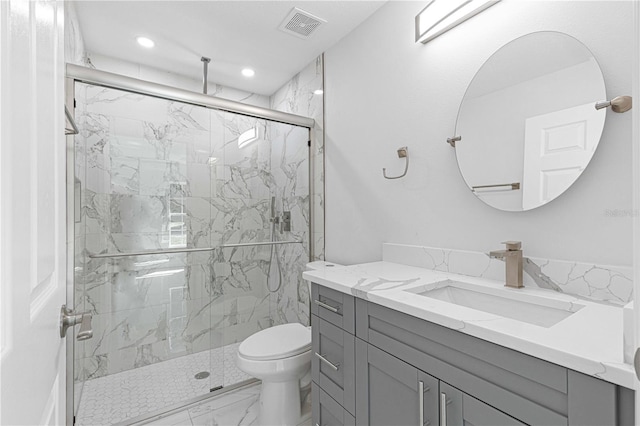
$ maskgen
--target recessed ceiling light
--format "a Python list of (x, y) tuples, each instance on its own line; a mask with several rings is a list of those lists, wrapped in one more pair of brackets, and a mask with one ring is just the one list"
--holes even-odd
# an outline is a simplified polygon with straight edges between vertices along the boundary
[(323, 94), (323, 90), (321, 89), (315, 89), (313, 93), (317, 95), (321, 95)]
[(155, 42), (149, 38), (140, 36), (136, 39), (138, 43), (139, 44), (144, 47), (147, 48), (152, 48), (155, 46)]
[(243, 76), (248, 77), (252, 77), (255, 75), (255, 71), (253, 69), (247, 68), (243, 68), (241, 72)]

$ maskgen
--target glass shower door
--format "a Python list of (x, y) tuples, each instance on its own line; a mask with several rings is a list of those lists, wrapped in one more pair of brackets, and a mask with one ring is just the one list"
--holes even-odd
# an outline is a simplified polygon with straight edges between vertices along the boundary
[(308, 290), (301, 276), (309, 257), (309, 129), (225, 112), (211, 111), (212, 128), (222, 129), (221, 145), (215, 150), (218, 163), (216, 191), (213, 204), (218, 213), (224, 216), (224, 230), (221, 236), (222, 248), (214, 265), (216, 286), (225, 294), (223, 339), (225, 365), (224, 384), (228, 386), (250, 378), (235, 366), (236, 350), (242, 341), (257, 331), (279, 324), (290, 322), (308, 323), (304, 316), (308, 309)]
[[(212, 212), (216, 167), (211, 155), (214, 136), (210, 131), (209, 109), (76, 82), (76, 120), (80, 129), (76, 142), (76, 170), (82, 194), (81, 221), (76, 227), (76, 307), (93, 312), (94, 337), (77, 347), (75, 358), (76, 394), (81, 397), (76, 418), (77, 424), (112, 424), (146, 414), (204, 394), (223, 384), (223, 360), (212, 366), (210, 352), (222, 343), (222, 311), (217, 311), (224, 303), (224, 296), (214, 285), (215, 251), (181, 252), (186, 249), (216, 247), (220, 240), (222, 222)], [(126, 255), (150, 250), (160, 252), (153, 255)]]
[(290, 322), (309, 323), (308, 287), (301, 276), (309, 257), (310, 224), (309, 165), (309, 129), (76, 82), (76, 120), (81, 131), (76, 140), (76, 173), (81, 189), (81, 221), (76, 228), (76, 308), (93, 313), (94, 338), (76, 347), (75, 366), (76, 394), (80, 396), (76, 420), (78, 424), (111, 424), (144, 416), (251, 378), (235, 367), (238, 344), (255, 332), (274, 325)]

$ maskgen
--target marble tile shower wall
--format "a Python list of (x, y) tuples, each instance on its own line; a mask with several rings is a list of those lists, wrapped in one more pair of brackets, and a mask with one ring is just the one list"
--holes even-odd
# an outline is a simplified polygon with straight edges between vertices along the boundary
[[(315, 126), (311, 133), (310, 172), (310, 198), (309, 202), (312, 213), (310, 220), (312, 233), (311, 244), (311, 254), (301, 251), (305, 246), (287, 246), (279, 248), (278, 252), (288, 274), (282, 287), (271, 296), (272, 301), (271, 305), (275, 312), (272, 316), (276, 324), (291, 322), (300, 322), (306, 325), (309, 321), (309, 297), (307, 284), (301, 277), (307, 259), (324, 260), (324, 145), (323, 94), (313, 93), (323, 89), (323, 56), (321, 55), (309, 64), (305, 68), (271, 96), (271, 108), (282, 111), (309, 117), (315, 119)], [(286, 146), (285, 141), (292, 137), (282, 125), (273, 124), (273, 161), (278, 163), (278, 156), (284, 158), (282, 152), (278, 153), (280, 146)], [(285, 185), (277, 186), (287, 192), (282, 198), (302, 203), (300, 188), (290, 188)], [(280, 162), (280, 168), (283, 177), (296, 167), (296, 163), (284, 164)], [(298, 176), (297, 183), (302, 180)], [(298, 173), (302, 172), (298, 166)]]
[[(276, 231), (276, 239), (299, 239), (306, 242), (279, 251), (284, 289), (291, 275), (300, 275), (308, 258), (309, 201), (307, 140), (309, 131), (291, 126), (268, 124), (263, 120), (82, 84), (76, 84), (76, 117), (82, 131), (77, 139), (76, 165), (78, 176), (82, 181), (82, 222), (78, 225), (76, 271), (77, 306), (94, 312), (94, 337), (76, 350), (76, 381), (95, 378), (239, 341), (256, 331), (276, 322), (267, 283), (270, 247), (225, 248), (209, 252), (135, 257), (115, 259), (91, 259), (89, 254), (133, 251), (160, 248), (217, 247), (222, 243), (268, 241), (271, 237), (270, 206), (271, 196), (277, 196), (278, 211), (291, 210), (293, 218), (293, 231), (290, 236)], [(243, 148), (238, 148), (238, 136), (254, 126), (262, 129), (263, 139)], [(271, 137), (279, 138), (277, 143), (268, 143)], [(269, 282), (274, 290), (278, 283)]]

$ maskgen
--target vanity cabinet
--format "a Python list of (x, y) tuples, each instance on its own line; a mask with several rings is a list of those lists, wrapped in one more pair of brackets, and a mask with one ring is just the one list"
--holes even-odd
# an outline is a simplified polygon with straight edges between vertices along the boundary
[(356, 349), (357, 367), (357, 397), (356, 416), (359, 424), (366, 425), (438, 425), (438, 400), (439, 380), (365, 342), (358, 340)]
[[(323, 361), (313, 355), (312, 376), (317, 390), (314, 394), (314, 425), (342, 424), (338, 415), (343, 409), (342, 422), (350, 421), (352, 415), (357, 425), (410, 425), (437, 426), (472, 425), (476, 426), (535, 425), (624, 426), (634, 424), (633, 391), (486, 341), (343, 293), (342, 304), (353, 305), (355, 335), (319, 316), (318, 304), (312, 317), (314, 350), (325, 351), (345, 366), (340, 377), (322, 367)], [(339, 297), (322, 286), (313, 283), (312, 296), (329, 295), (334, 299), (322, 299), (330, 303)], [(342, 309), (342, 324), (353, 324), (346, 318)]]
[(356, 356), (359, 362), (357, 371), (359, 396), (356, 412), (358, 424), (379, 426), (392, 425), (435, 425), (460, 426), (464, 425), (485, 426), (524, 426), (525, 424), (480, 401), (371, 345), (360, 340), (357, 349)]
[(311, 322), (312, 326), (312, 359), (311, 363), (312, 387), (312, 409), (313, 425), (323, 426), (346, 425), (351, 425), (355, 424), (355, 314), (355, 301), (352, 296), (324, 287), (313, 285), (312, 290)]

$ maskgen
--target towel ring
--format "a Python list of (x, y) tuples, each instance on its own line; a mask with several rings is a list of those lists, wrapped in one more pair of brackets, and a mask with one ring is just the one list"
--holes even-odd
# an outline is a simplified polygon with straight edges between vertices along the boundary
[(384, 178), (389, 179), (396, 179), (404, 177), (407, 173), (409, 165), (408, 149), (409, 148), (405, 146), (398, 149), (397, 152), (399, 158), (405, 158), (406, 162), (405, 165), (405, 169), (403, 173), (401, 175), (397, 176), (387, 176), (386, 172), (386, 168), (383, 168), (383, 174)]

